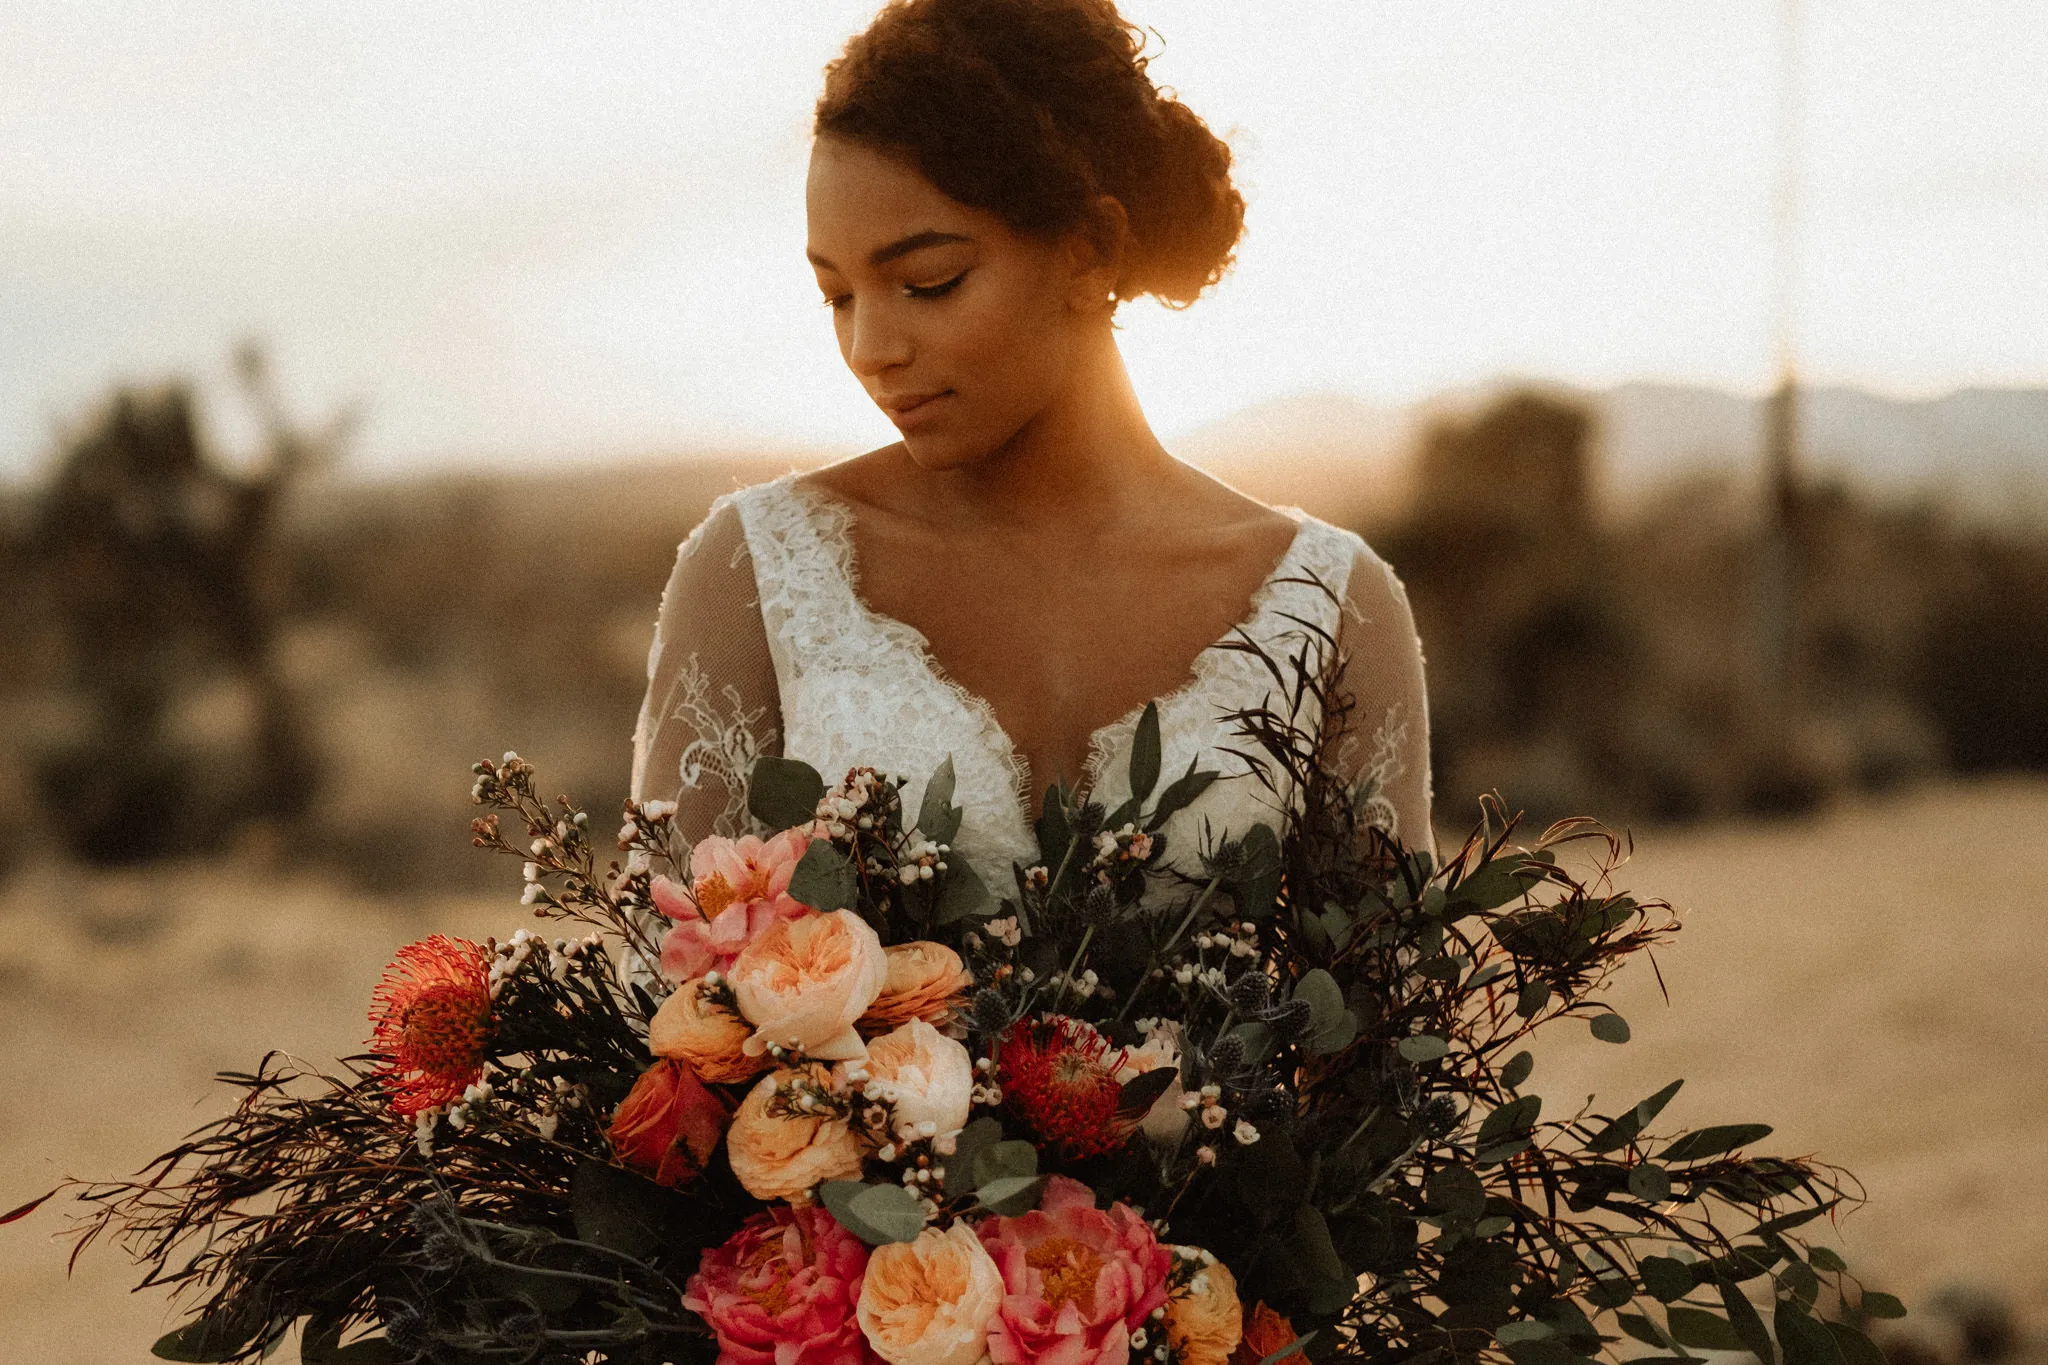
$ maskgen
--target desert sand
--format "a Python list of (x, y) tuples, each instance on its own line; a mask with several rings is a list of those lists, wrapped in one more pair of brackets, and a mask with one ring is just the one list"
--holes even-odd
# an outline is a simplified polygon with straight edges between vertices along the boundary
[[(1621, 883), (1677, 905), (1687, 927), (1659, 958), (1670, 1004), (1647, 969), (1624, 975), (1610, 997), (1636, 1034), (1625, 1047), (1600, 1043), (1569, 1021), (1538, 1047), (1533, 1088), (1553, 1115), (1572, 1112), (1590, 1091), (1617, 1108), (1680, 1076), (1687, 1082), (1665, 1122), (1756, 1121), (1775, 1124), (1778, 1150), (1819, 1154), (1856, 1172), (1871, 1198), (1832, 1234), (1870, 1284), (1916, 1298), (1953, 1283), (2001, 1291), (2039, 1329), (2048, 1310), (2048, 858), (2048, 783), (2004, 781), (1934, 787), (1843, 807), (1807, 821), (1645, 833)], [(91, 874), (30, 866), (0, 893), (0, 1210), (39, 1194), (63, 1176), (123, 1175), (222, 1108), (215, 1070), (249, 1066), (270, 1046), (320, 1061), (356, 1046), (370, 989), (394, 948), (429, 931), (501, 936), (530, 921), (515, 902), (517, 869), (508, 863), (503, 899), (368, 898), (322, 884), (191, 867)], [(149, 1360), (148, 1342), (183, 1316), (159, 1292), (128, 1293), (137, 1274), (113, 1245), (95, 1245), (66, 1278), (65, 1209), (53, 1204), (0, 1232), (0, 1360), (76, 1365)]]

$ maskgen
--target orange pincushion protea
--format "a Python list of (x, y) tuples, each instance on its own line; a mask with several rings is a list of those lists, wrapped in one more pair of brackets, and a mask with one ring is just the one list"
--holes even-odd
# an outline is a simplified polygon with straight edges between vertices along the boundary
[(380, 1069), (396, 1115), (409, 1118), (424, 1110), (453, 1103), (480, 1078), (493, 1023), (485, 949), (470, 941), (436, 934), (401, 949), (376, 988), (370, 1017), (374, 1032), (367, 1047), (385, 1062)]

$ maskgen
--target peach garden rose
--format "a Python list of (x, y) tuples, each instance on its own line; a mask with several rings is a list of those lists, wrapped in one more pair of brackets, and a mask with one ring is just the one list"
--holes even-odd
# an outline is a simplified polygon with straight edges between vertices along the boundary
[[(945, 1036), (923, 1020), (915, 1019), (868, 1043), (865, 1092), (870, 1098), (887, 1100), (892, 1106), (897, 1131), (913, 1137), (955, 1135), (965, 1127), (971, 1108), (974, 1079), (972, 1058), (963, 1044)], [(929, 1133), (920, 1125), (931, 1124)]]
[(867, 1148), (844, 1118), (824, 1114), (814, 1117), (770, 1113), (777, 1088), (799, 1079), (826, 1088), (832, 1083), (828, 1069), (814, 1063), (802, 1069), (783, 1069), (761, 1078), (740, 1105), (727, 1132), (727, 1152), (731, 1168), (743, 1187), (757, 1199), (807, 1201), (813, 1188), (825, 1181), (859, 1177)]
[(764, 1056), (745, 1054), (744, 1045), (753, 1030), (735, 1011), (716, 1002), (708, 978), (698, 977), (682, 983), (661, 1005), (649, 1024), (649, 1048), (657, 1056), (674, 1058), (688, 1064), (702, 1079), (720, 1084), (747, 1081), (773, 1064)]
[(885, 1244), (871, 1253), (857, 1308), (857, 1319), (872, 1349), (891, 1365), (972, 1365), (986, 1354), (988, 1329), (1002, 1302), (1005, 1282), (973, 1228), (957, 1222), (944, 1231), (927, 1227), (913, 1242)]
[(1165, 1331), (1180, 1365), (1227, 1365), (1243, 1337), (1243, 1313), (1233, 1272), (1209, 1254), (1191, 1246), (1174, 1248), (1183, 1258), (1205, 1261), (1187, 1284), (1167, 1301)]
[(841, 910), (778, 921), (746, 948), (733, 963), (729, 980), (740, 1011), (755, 1028), (744, 1049), (757, 1056), (771, 1044), (802, 1049), (809, 1057), (827, 1060), (848, 1060), (865, 1056), (865, 1045), (853, 1026), (881, 991), (886, 975), (886, 958), (875, 930), (854, 911)]
[(860, 1022), (869, 1032), (882, 1032), (916, 1018), (940, 1028), (950, 1023), (974, 983), (957, 952), (945, 945), (921, 940), (887, 947), (887, 975), (881, 992)]

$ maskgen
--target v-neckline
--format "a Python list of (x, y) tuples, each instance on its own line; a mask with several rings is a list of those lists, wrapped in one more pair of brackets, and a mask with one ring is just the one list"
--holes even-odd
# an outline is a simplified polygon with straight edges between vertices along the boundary
[[(1035, 824), (1032, 812), (1034, 777), (1030, 761), (999, 718), (992, 703), (956, 679), (933, 654), (929, 639), (920, 628), (871, 606), (859, 591), (859, 566), (851, 532), (858, 516), (848, 501), (793, 474), (782, 483), (802, 511), (804, 523), (823, 546), (837, 571), (838, 582), (857, 616), (877, 633), (901, 639), (911, 650), (923, 674), (954, 697), (974, 717), (997, 746), (1013, 780), (1012, 810), (1027, 841)], [(1111, 739), (1123, 727), (1135, 725), (1148, 705), (1157, 705), (1161, 711), (1201, 686), (1207, 679), (1206, 667), (1218, 648), (1251, 631), (1265, 616), (1277, 588), (1296, 561), (1309, 535), (1310, 517), (1298, 507), (1274, 507), (1297, 523), (1287, 546), (1249, 598), (1245, 614), (1187, 664), (1185, 680), (1168, 691), (1139, 704), (1091, 731), (1078, 789), (1088, 793), (1100, 782)], [(819, 514), (822, 510), (835, 519), (828, 525)]]

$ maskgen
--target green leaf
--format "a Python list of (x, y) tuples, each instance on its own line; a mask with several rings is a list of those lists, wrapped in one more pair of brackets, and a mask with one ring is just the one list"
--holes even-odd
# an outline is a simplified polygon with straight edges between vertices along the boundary
[(1494, 1109), (1482, 1123), (1475, 1139), (1475, 1145), (1487, 1146), (1513, 1135), (1526, 1134), (1533, 1126), (1540, 1115), (1542, 1098), (1531, 1094)]
[(1672, 1304), (1667, 1310), (1670, 1334), (1679, 1345), (1710, 1350), (1745, 1350), (1741, 1336), (1724, 1317), (1707, 1310)]
[(1654, 1298), (1667, 1303), (1682, 1298), (1696, 1286), (1690, 1267), (1674, 1258), (1658, 1256), (1645, 1256), (1639, 1262), (1637, 1268), (1646, 1289)]
[(1718, 1278), (1716, 1283), (1730, 1322), (1746, 1349), (1757, 1357), (1761, 1365), (1776, 1365), (1776, 1355), (1773, 1341), (1756, 1309), (1736, 1283), (1727, 1278)]
[(1520, 989), (1517, 1000), (1517, 1014), (1524, 1018), (1531, 1018), (1541, 1010), (1549, 1002), (1552, 992), (1548, 983), (1539, 980), (1530, 982)]
[(1671, 1183), (1667, 1172), (1655, 1163), (1644, 1162), (1633, 1168), (1629, 1173), (1628, 1188), (1635, 1197), (1649, 1204), (1661, 1203), (1671, 1198)]
[(1317, 1281), (1344, 1288), (1343, 1302), (1348, 1302), (1356, 1288), (1354, 1273), (1338, 1253), (1323, 1215), (1312, 1205), (1304, 1203), (1296, 1207), (1293, 1221), (1294, 1247), (1304, 1266)]
[(925, 838), (934, 842), (950, 844), (957, 833), (963, 817), (963, 810), (952, 805), (956, 782), (952, 757), (949, 753), (927, 781), (922, 795), (916, 829)]
[(1635, 1288), (1628, 1276), (1609, 1274), (1596, 1279), (1584, 1293), (1586, 1300), (1601, 1308), (1617, 1308), (1630, 1302), (1635, 1297)]
[(1624, 1044), (1629, 1041), (1631, 1035), (1629, 1026), (1624, 1018), (1617, 1013), (1607, 1012), (1594, 1017), (1590, 1023), (1590, 1031), (1595, 1039), (1614, 1044)]
[(635, 1258), (643, 1258), (662, 1244), (665, 1237), (659, 1210), (667, 1191), (637, 1173), (594, 1158), (586, 1158), (577, 1165), (570, 1182), (571, 1212), (578, 1239)]
[(1295, 1358), (1306, 1359), (1305, 1347), (1318, 1333), (1313, 1331), (1298, 1337), (1286, 1345), (1259, 1360), (1258, 1365), (1276, 1365), (1283, 1360)]
[(1824, 1325), (1833, 1337), (1847, 1365), (1887, 1365), (1887, 1359), (1881, 1350), (1865, 1335), (1847, 1324), (1829, 1320)]
[(1548, 1324), (1533, 1318), (1509, 1322), (1495, 1329), (1494, 1337), (1504, 1345), (1545, 1339), (1555, 1335), (1555, 1329)]
[(949, 1196), (958, 1197), (972, 1192), (975, 1186), (974, 1173), (975, 1163), (981, 1153), (992, 1148), (1003, 1140), (1001, 1124), (994, 1117), (982, 1116), (969, 1123), (956, 1138), (955, 1152), (945, 1161), (946, 1175), (943, 1187)]
[(1450, 1165), (1440, 1169), (1427, 1179), (1424, 1194), (1427, 1205), (1452, 1217), (1475, 1222), (1485, 1211), (1486, 1191), (1480, 1177), (1466, 1166)]
[(1148, 701), (1141, 715), (1134, 734), (1128, 772), (1132, 799), (1141, 802), (1152, 794), (1160, 776), (1162, 757), (1160, 722), (1156, 703)]
[(986, 911), (994, 905), (993, 898), (986, 885), (968, 860), (956, 849), (947, 855), (947, 864), (933, 916), (934, 924), (946, 924)]
[(751, 771), (748, 786), (748, 809), (763, 824), (778, 831), (808, 823), (815, 818), (817, 804), (828, 789), (818, 771), (803, 761), (764, 754), (757, 759)]
[(1897, 1297), (1888, 1293), (1866, 1290), (1861, 1294), (1860, 1310), (1872, 1317), (1883, 1319), (1895, 1319), (1907, 1316), (1907, 1309)]
[(1523, 1050), (1514, 1055), (1503, 1067), (1500, 1073), (1500, 1083), (1509, 1089), (1517, 1089), (1527, 1081), (1533, 1070), (1534, 1062), (1533, 1052)]
[(1774, 1317), (1775, 1334), (1786, 1365), (1846, 1365), (1836, 1339), (1800, 1305), (1792, 1300), (1780, 1299)]
[(1617, 1324), (1630, 1336), (1648, 1345), (1669, 1349), (1671, 1344), (1653, 1320), (1644, 1315), (1635, 1313), (1616, 1313)]
[(1403, 1038), (1397, 1046), (1398, 1053), (1410, 1063), (1423, 1064), (1443, 1058), (1449, 1051), (1448, 1043), (1443, 1038), (1428, 1034), (1419, 1034)]
[(1005, 1216), (1019, 1216), (1037, 1207), (1045, 1177), (1035, 1176), (1006, 1176), (985, 1183), (975, 1191), (976, 1198), (984, 1207), (997, 1214)]
[(1133, 1123), (1143, 1119), (1157, 1101), (1179, 1077), (1178, 1068), (1171, 1066), (1160, 1066), (1139, 1075), (1120, 1086), (1116, 1116), (1120, 1120)]
[(1446, 894), (1447, 909), (1457, 916), (1495, 909), (1519, 897), (1544, 874), (1540, 866), (1532, 868), (1526, 856), (1517, 854), (1495, 858), (1477, 868)]
[(790, 878), (787, 892), (794, 900), (823, 912), (850, 909), (857, 903), (858, 879), (853, 865), (830, 841), (816, 838), (810, 842)]
[(1525, 1136), (1505, 1141), (1481, 1148), (1475, 1153), (1474, 1160), (1477, 1165), (1490, 1166), (1504, 1162), (1533, 1146), (1533, 1141)]
[(1602, 1153), (1623, 1147), (1640, 1135), (1646, 1125), (1653, 1121), (1683, 1085), (1683, 1080), (1671, 1083), (1653, 1095), (1640, 1102), (1630, 1111), (1609, 1122), (1587, 1142), (1586, 1150), (1593, 1153)]
[(1809, 1306), (1813, 1304), (1818, 1296), (1820, 1287), (1818, 1277), (1803, 1261), (1789, 1260), (1778, 1273), (1776, 1280), (1781, 1288)]
[(1035, 1145), (1025, 1141), (1011, 1140), (998, 1143), (977, 1153), (973, 1161), (974, 1187), (978, 1189), (991, 1181), (1007, 1177), (1032, 1176), (1038, 1174), (1038, 1151)]
[(819, 1186), (819, 1198), (837, 1221), (848, 1230), (872, 1246), (914, 1240), (925, 1224), (923, 1207), (915, 1196), (901, 1186), (893, 1184), (869, 1184), (857, 1181), (831, 1181)]
[(1166, 787), (1146, 824), (1146, 830), (1155, 832), (1164, 826), (1172, 816), (1193, 803), (1220, 774), (1212, 770), (1196, 771), (1192, 759), (1187, 772)]
[(1713, 1126), (1689, 1132), (1677, 1139), (1660, 1154), (1659, 1160), (1667, 1163), (1693, 1161), (1721, 1154), (1762, 1139), (1774, 1130), (1767, 1124), (1738, 1124)]
[(856, 1218), (882, 1235), (873, 1243), (914, 1241), (925, 1225), (925, 1211), (918, 1198), (903, 1187), (895, 1184), (869, 1185), (853, 1196), (848, 1207)]
[(1066, 860), (1067, 855), (1074, 842), (1075, 834), (1068, 808), (1070, 796), (1059, 784), (1054, 784), (1045, 794), (1035, 831), (1040, 847), (1040, 860), (1049, 869), (1056, 873)]
[(182, 1362), (222, 1362), (242, 1352), (250, 1346), (262, 1332), (263, 1324), (233, 1310), (200, 1317), (159, 1338), (151, 1347), (152, 1354), (163, 1359)]
[(1818, 1270), (1836, 1273), (1845, 1272), (1848, 1268), (1845, 1260), (1831, 1248), (1823, 1246), (1815, 1246), (1808, 1249), (1808, 1262)]
[(1241, 912), (1247, 918), (1262, 918), (1274, 910), (1282, 878), (1282, 869), (1279, 840), (1272, 828), (1262, 823), (1252, 823), (1241, 841), (1246, 862), (1231, 886)]
[(1335, 1026), (1340, 1017), (1349, 1013), (1342, 989), (1328, 971), (1321, 968), (1313, 968), (1302, 976), (1294, 987), (1293, 998), (1307, 1002), (1310, 1009), (1309, 1031), (1311, 1035)]

